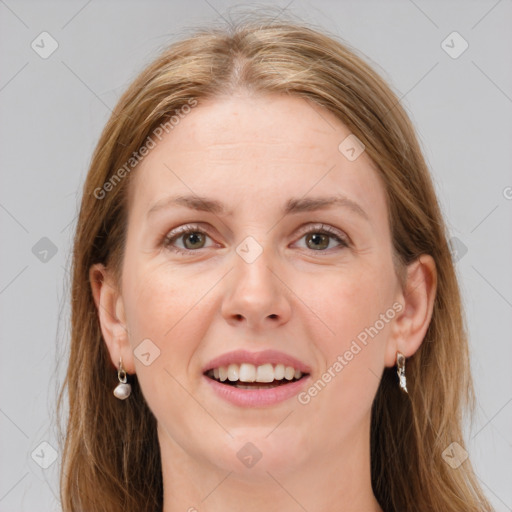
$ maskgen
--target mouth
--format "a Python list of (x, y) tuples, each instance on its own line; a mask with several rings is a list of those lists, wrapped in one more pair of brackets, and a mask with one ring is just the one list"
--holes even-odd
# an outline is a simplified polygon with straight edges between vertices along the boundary
[(267, 390), (292, 384), (309, 376), (309, 373), (305, 373), (291, 366), (286, 366), (282, 364), (278, 364), (274, 365), (269, 363), (257, 366), (249, 363), (243, 363), (241, 364), (231, 364), (228, 366), (221, 366), (204, 372), (205, 376), (225, 386), (246, 390)]

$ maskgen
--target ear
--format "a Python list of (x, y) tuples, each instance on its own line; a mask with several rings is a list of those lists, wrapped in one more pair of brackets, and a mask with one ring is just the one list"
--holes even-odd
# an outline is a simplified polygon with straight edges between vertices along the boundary
[(117, 370), (121, 356), (123, 365), (127, 373), (135, 373), (135, 369), (132, 350), (129, 342), (128, 333), (126, 326), (125, 310), (122, 297), (112, 276), (108, 269), (102, 264), (94, 264), (89, 270), (89, 278), (96, 307), (103, 337), (108, 349), (112, 363)]
[(396, 363), (396, 354), (399, 350), (406, 358), (412, 356), (421, 346), (431, 320), (437, 288), (437, 276), (436, 265), (431, 255), (423, 254), (407, 267), (407, 276), (405, 286), (397, 294), (396, 301), (403, 305), (403, 308), (393, 322), (392, 331), (386, 348), (385, 361), (386, 366), (393, 367)]

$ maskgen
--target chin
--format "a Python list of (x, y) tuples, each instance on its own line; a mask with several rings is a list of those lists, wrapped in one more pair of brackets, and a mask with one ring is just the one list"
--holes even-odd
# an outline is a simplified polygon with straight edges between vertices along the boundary
[(289, 435), (286, 428), (278, 435), (279, 426), (275, 425), (271, 428), (242, 427), (229, 430), (232, 436), (223, 449), (220, 444), (214, 443), (222, 449), (213, 456), (212, 463), (226, 471), (230, 471), (244, 480), (259, 481), (268, 481), (270, 472), (273, 476), (282, 475), (288, 475), (296, 471), (305, 457), (304, 446), (310, 446)]

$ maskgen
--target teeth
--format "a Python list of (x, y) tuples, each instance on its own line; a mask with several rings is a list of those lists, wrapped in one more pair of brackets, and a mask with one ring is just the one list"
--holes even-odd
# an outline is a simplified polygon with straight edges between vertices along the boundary
[(219, 378), (221, 382), (223, 382), (227, 380), (227, 368), (222, 366), (218, 369), (219, 371)]
[(256, 372), (256, 381), (259, 382), (265, 383), (266, 382), (272, 382), (274, 379), (274, 370), (272, 365), (270, 364), (263, 364), (265, 365), (258, 366)]
[(237, 381), (239, 378), (239, 365), (235, 364), (231, 364), (228, 366), (227, 373), (229, 381)]
[(294, 377), (295, 371), (293, 367), (291, 367), (287, 366), (286, 368), (285, 366), (285, 379), (288, 380), (292, 380)]
[(255, 366), (251, 364), (246, 364), (244, 363), (240, 365), (239, 376), (239, 380), (243, 382), (255, 382), (256, 380), (256, 370)]
[(289, 381), (294, 379), (300, 379), (304, 373), (290, 366), (286, 366), (282, 364), (273, 365), (269, 363), (258, 366), (246, 363), (239, 364), (231, 364), (228, 366), (223, 366), (210, 370), (209, 374), (213, 376), (217, 380), (223, 382), (227, 380), (231, 382), (239, 381), (242, 382), (253, 382), (270, 383), (276, 380), (281, 380), (285, 379)]
[(277, 380), (281, 380), (284, 378), (285, 372), (285, 366), (282, 364), (278, 364), (275, 366), (274, 373), (274, 378)]

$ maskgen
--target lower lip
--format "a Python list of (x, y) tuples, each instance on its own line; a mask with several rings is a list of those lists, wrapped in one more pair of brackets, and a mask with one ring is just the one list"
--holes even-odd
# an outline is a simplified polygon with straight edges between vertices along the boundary
[(298, 394), (305, 385), (309, 378), (309, 375), (291, 383), (267, 389), (240, 389), (233, 386), (223, 384), (215, 380), (203, 375), (204, 378), (218, 396), (231, 403), (238, 406), (255, 407), (273, 405), (288, 399)]

